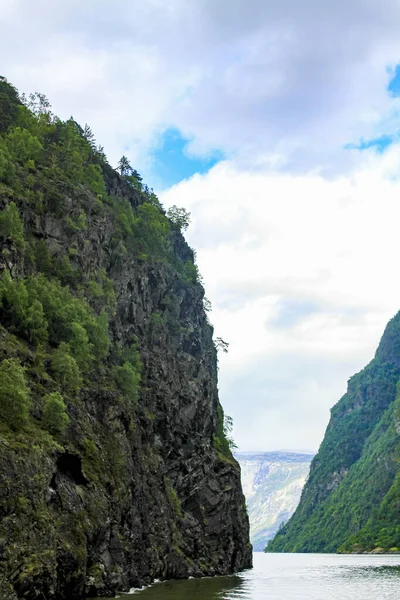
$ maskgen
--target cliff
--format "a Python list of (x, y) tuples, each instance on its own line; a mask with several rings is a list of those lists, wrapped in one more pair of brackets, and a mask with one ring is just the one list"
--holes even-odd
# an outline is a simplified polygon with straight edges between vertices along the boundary
[(244, 452), (235, 453), (235, 457), (239, 462), (241, 469), (241, 478), (249, 515), (251, 542), (255, 551), (263, 551), (269, 540), (274, 537), (280, 526), (287, 522), (294, 512), (299, 502), (302, 490), (309, 471), (312, 455), (277, 451), (273, 452), (248, 453)]
[(181, 233), (185, 221), (179, 211), (168, 219), (152, 190), (143, 185), (137, 172), (127, 164), (121, 166), (122, 176), (109, 166), (102, 148), (95, 146), (92, 132), (71, 119), (63, 123), (51, 113), (46, 99), (37, 93), (22, 103), (13, 87), (0, 78), (0, 554), (0, 595), (1, 599), (72, 600), (90, 596), (105, 596), (159, 579), (230, 573), (251, 566), (248, 524), (238, 464), (230, 452), (217, 391), (217, 353), (203, 304), (204, 294), (192, 253)]
[(375, 356), (366, 368), (349, 380), (347, 392), (331, 411), (331, 418), (319, 451), (312, 462), (309, 477), (303, 491), (300, 503), (294, 515), (267, 547), (267, 551), (278, 552), (348, 552), (397, 551), (400, 547), (400, 426), (400, 389), (398, 385), (400, 374), (400, 312), (387, 325)]

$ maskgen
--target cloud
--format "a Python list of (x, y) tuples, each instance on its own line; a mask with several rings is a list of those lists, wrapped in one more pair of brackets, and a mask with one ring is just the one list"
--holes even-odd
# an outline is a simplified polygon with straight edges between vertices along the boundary
[(341, 152), (342, 145), (380, 136), (399, 122), (397, 98), (389, 95), (386, 89), (400, 54), (400, 10), (396, 0), (385, 0), (383, 7), (370, 0), (341, 1), (329, 4), (316, 0), (271, 2), (261, 0), (224, 2), (211, 0), (171, 1), (106, 0), (81, 2), (66, 0), (55, 10), (50, 0), (28, 3), (21, 0), (1, 0), (0, 47), (5, 75), (24, 91), (39, 89), (50, 97), (57, 112), (67, 118), (72, 113), (80, 121), (89, 123), (115, 163), (122, 151), (128, 153), (137, 166), (151, 175), (151, 152), (168, 128), (178, 129), (184, 138), (191, 140), (190, 152), (206, 157), (217, 148), (228, 156), (234, 156), (249, 168), (272, 165), (298, 172), (306, 172), (312, 168), (336, 173), (350, 164), (354, 155)]
[(220, 357), (220, 379), (221, 397), (228, 414), (232, 414), (236, 423), (235, 435), (242, 449), (267, 449), (295, 447), (316, 448), (322, 438), (331, 407), (344, 392), (347, 379), (372, 359), (386, 323), (399, 309), (400, 282), (397, 276), (397, 241), (400, 218), (400, 184), (394, 175), (398, 172), (398, 146), (381, 155), (365, 152), (357, 168), (345, 176), (330, 178), (315, 174), (303, 175), (269, 172), (248, 172), (227, 161), (217, 165), (207, 174), (183, 182), (162, 194), (160, 199), (168, 206), (174, 204), (182, 205), (192, 212), (193, 223), (188, 231), (189, 242), (197, 248), (198, 262), (213, 309), (211, 319), (216, 327), (216, 334), (230, 343), (228, 355)]
[(233, 416), (235, 425), (234, 433), (236, 441), (242, 449), (267, 450), (274, 450), (286, 448), (298, 448), (315, 451), (318, 447), (329, 418), (329, 409), (345, 392), (349, 371), (353, 373), (359, 369), (359, 356), (342, 361), (336, 357), (309, 357), (294, 353), (281, 354), (277, 353), (262, 356), (252, 364), (242, 369), (228, 370), (221, 378), (220, 390), (226, 411)]
[(301, 321), (314, 314), (316, 314), (322, 310), (322, 306), (315, 302), (297, 298), (292, 299), (290, 298), (285, 298), (278, 301), (275, 316), (271, 319), (270, 323), (273, 327), (281, 329), (284, 328), (291, 328)]

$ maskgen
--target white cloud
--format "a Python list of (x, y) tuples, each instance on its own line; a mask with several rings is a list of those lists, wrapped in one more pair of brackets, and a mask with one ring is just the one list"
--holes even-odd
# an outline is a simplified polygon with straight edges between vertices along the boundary
[(297, 176), (265, 172), (248, 173), (227, 162), (217, 165), (206, 175), (193, 177), (162, 194), (161, 199), (166, 205), (181, 204), (192, 212), (193, 223), (188, 232), (189, 242), (197, 249), (198, 263), (205, 280), (207, 294), (214, 306), (212, 318), (217, 334), (230, 343), (229, 354), (221, 357), (220, 382), (222, 400), (237, 422), (236, 436), (241, 448), (316, 447), (321, 439), (330, 408), (344, 391), (347, 378), (371, 359), (387, 321), (398, 310), (400, 303), (400, 281), (397, 275), (397, 242), (400, 219), (400, 184), (393, 176), (398, 159), (398, 147), (383, 155), (365, 154), (358, 167), (346, 177), (327, 179), (317, 175)]
[(342, 145), (399, 126), (399, 100), (389, 98), (384, 89), (390, 77), (386, 70), (400, 59), (400, 10), (397, 0), (385, 0), (383, 5), (369, 0), (340, 1), (328, 4), (315, 0), (271, 2), (260, 0), (223, 2), (214, 0), (126, 1), (65, 0), (55, 9), (52, 1), (0, 0), (0, 48), (4, 74), (24, 91), (39, 89), (50, 97), (58, 114), (89, 122), (114, 163), (123, 151), (128, 151), (138, 167), (146, 166), (149, 151), (165, 128), (176, 127), (192, 140), (191, 151), (205, 154), (215, 147), (236, 155), (248, 168), (272, 162), (298, 172), (324, 168), (335, 172), (346, 167), (350, 156), (340, 152)]

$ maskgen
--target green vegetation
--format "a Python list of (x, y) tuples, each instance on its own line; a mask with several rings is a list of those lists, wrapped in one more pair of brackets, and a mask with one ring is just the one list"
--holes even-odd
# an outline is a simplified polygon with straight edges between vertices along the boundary
[(114, 375), (117, 385), (125, 397), (134, 405), (138, 402), (141, 378), (142, 364), (140, 358), (140, 354), (137, 349), (136, 344), (132, 344), (123, 351), (121, 356), (124, 361), (122, 365), (114, 368)]
[(126, 156), (122, 156), (118, 164), (118, 169), (122, 177), (124, 177), (127, 182), (133, 187), (138, 190), (142, 190), (143, 186), (142, 185), (142, 178), (139, 174), (136, 169), (132, 168), (127, 157)]
[(225, 415), (222, 407), (219, 403), (218, 408), (218, 419), (216, 431), (214, 435), (214, 445), (221, 457), (230, 460), (232, 459), (232, 450), (236, 449), (237, 447), (231, 435), (233, 427), (233, 421), (232, 417)]
[(140, 375), (129, 362), (125, 362), (122, 366), (117, 366), (115, 370), (115, 378), (118, 385), (121, 390), (132, 402), (136, 402), (138, 398), (140, 379)]
[(164, 482), (166, 491), (169, 502), (172, 508), (178, 517), (183, 517), (183, 514), (180, 500), (175, 489), (174, 488), (170, 479), (165, 475)]
[(17, 249), (21, 251), (24, 249), (25, 245), (23, 227), (23, 223), (22, 221), (15, 203), (11, 202), (3, 211), (0, 215), (0, 236), (6, 240), (11, 240)]
[(398, 381), (400, 377), (400, 312), (387, 326), (374, 360), (362, 371), (349, 380), (348, 391), (333, 409), (331, 419), (319, 451), (312, 462), (309, 478), (303, 491), (300, 504), (292, 518), (282, 528), (268, 546), (267, 551), (320, 552), (348, 552), (371, 551), (378, 547), (387, 550), (400, 546), (399, 480), (400, 476), (400, 402)]
[(70, 421), (69, 417), (67, 413), (67, 409), (60, 392), (53, 392), (55, 393), (47, 394), (44, 398), (43, 421), (44, 426), (51, 434), (56, 435), (64, 432)]
[(167, 215), (171, 222), (179, 231), (184, 230), (184, 231), (189, 227), (190, 221), (190, 213), (185, 210), (184, 208), (174, 205), (167, 210)]
[(5, 359), (0, 365), (0, 420), (16, 431), (26, 425), (28, 420), (28, 413), (30, 406), (29, 390), (27, 386), (24, 369), (16, 359)]
[[(236, 450), (237, 446), (232, 436), (233, 424), (233, 420), (231, 416), (225, 415), (222, 406), (218, 403), (218, 418), (216, 432), (214, 435), (214, 445), (222, 459), (232, 461), (232, 450)], [(218, 337), (214, 343), (215, 357), (217, 361), (217, 352), (220, 350), (227, 354), (228, 350), (229, 344)]]
[[(0, 133), (6, 132), (8, 128), (16, 119), (20, 102), (17, 90), (13, 86), (8, 83), (4, 77), (0, 77)], [(0, 162), (1, 164), (1, 157)]]
[(62, 341), (51, 357), (51, 370), (56, 381), (70, 394), (78, 393), (82, 385), (82, 381), (78, 365), (74, 357), (70, 353), (69, 345)]

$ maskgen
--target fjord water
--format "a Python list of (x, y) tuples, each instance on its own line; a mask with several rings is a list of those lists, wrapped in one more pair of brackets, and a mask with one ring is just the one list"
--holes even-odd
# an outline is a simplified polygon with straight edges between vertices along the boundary
[(123, 600), (293, 600), (365, 600), (369, 598), (383, 600), (398, 600), (400, 593), (400, 555), (344, 555), (322, 554), (274, 554), (254, 553), (254, 568), (236, 575), (224, 577), (171, 581), (155, 584), (141, 591), (119, 597)]

